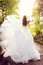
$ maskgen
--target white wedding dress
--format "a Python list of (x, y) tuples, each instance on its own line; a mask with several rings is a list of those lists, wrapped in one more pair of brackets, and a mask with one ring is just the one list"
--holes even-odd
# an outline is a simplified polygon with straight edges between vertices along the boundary
[(40, 59), (40, 55), (38, 51), (35, 46), (33, 39), (33, 38), (29, 29), (27, 28), (29, 27), (26, 27), (22, 26), (21, 22), (15, 18), (14, 17), (13, 15), (8, 15), (10, 16), (7, 16), (5, 21), (3, 22), (2, 27), (2, 39), (7, 42), (4, 42), (7, 43), (7, 47), (6, 45), (5, 43), (6, 48), (6, 50), (4, 56), (5, 57), (10, 56), (14, 62), (15, 61), (16, 63), (21, 62), (26, 63), (31, 59), (35, 60), (39, 60)]

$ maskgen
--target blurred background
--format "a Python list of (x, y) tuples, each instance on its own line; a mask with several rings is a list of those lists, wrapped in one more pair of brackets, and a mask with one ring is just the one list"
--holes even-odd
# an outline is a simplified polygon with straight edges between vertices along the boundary
[(13, 14), (17, 17), (15, 18), (22, 19), (22, 18), (25, 14), (27, 17), (29, 22), (28, 27), (30, 30), (33, 36), (35, 42), (42, 46), (43, 46), (43, 0), (0, 0), (0, 26), (2, 24), (5, 19), (6, 16), (12, 14)]

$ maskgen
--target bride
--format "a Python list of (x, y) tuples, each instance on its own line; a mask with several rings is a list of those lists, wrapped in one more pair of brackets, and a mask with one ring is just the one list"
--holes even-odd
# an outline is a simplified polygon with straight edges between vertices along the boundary
[[(36, 48), (34, 42), (32, 35), (30, 31), (27, 26), (28, 22), (27, 23), (27, 19), (25, 15), (23, 18), (22, 24), (18, 19), (16, 19), (14, 15), (11, 15), (7, 16), (5, 20), (1, 26), (2, 28), (2, 41), (5, 46), (6, 48), (5, 52), (4, 57), (10, 56), (14, 62), (18, 63), (19, 62), (26, 63), (30, 60), (32, 59), (35, 60), (40, 60), (40, 54)], [(7, 47), (6, 45), (7, 43)], [(5, 42), (3, 42), (3, 41), (4, 41)], [(5, 43), (6, 44), (4, 44), (4, 43)]]

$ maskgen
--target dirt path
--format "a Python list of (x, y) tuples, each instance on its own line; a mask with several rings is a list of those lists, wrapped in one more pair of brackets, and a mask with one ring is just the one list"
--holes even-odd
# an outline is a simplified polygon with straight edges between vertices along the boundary
[(40, 53), (42, 56), (43, 54), (43, 45), (42, 47), (39, 43), (35, 43), (36, 47)]

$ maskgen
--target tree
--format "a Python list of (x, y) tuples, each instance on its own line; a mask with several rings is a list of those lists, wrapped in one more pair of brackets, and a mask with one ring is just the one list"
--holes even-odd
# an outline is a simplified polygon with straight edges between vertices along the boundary
[(7, 15), (11, 14), (14, 14), (18, 15), (17, 11), (18, 7), (19, 0), (0, 0), (0, 5), (2, 12), (2, 20), (3, 18), (2, 23), (4, 19)]

